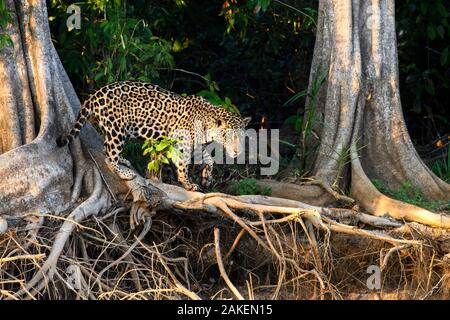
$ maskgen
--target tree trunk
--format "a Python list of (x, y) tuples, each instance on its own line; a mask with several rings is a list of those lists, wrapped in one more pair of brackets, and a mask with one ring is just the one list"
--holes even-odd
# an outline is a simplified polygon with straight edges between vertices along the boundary
[[(111, 198), (115, 198), (119, 193), (131, 191), (131, 196), (133, 201), (132, 212), (141, 217), (150, 213), (148, 209), (156, 206), (161, 196), (159, 191), (142, 178), (123, 183), (112, 172), (105, 168), (101, 139), (89, 123), (81, 132), (80, 139), (73, 142), (69, 148), (57, 148), (56, 139), (61, 133), (69, 131), (80, 108), (80, 103), (52, 44), (45, 1), (35, 0), (7, 0), (7, 8), (12, 14), (12, 21), (3, 32), (7, 32), (15, 46), (0, 48), (0, 234), (8, 229), (8, 221), (17, 221), (24, 220), (16, 218), (31, 218), (31, 224), (36, 225), (36, 216), (42, 222), (46, 214), (57, 215), (72, 210), (56, 236), (46, 261), (31, 280), (27, 282), (27, 289), (23, 289), (15, 293), (19, 296), (31, 290), (38, 292), (47, 285), (47, 281), (53, 277), (58, 259), (67, 240), (78, 223), (90, 216), (103, 212), (111, 207)], [(78, 201), (83, 191), (87, 197), (84, 201)], [(33, 225), (35, 234), (40, 230)]]
[[(92, 174), (93, 165), (85, 158), (80, 142), (75, 142), (70, 149), (57, 149), (55, 141), (56, 137), (73, 123), (80, 104), (61, 63), (51, 40), (45, 1), (9, 1), (6, 6), (12, 13), (12, 21), (4, 31), (9, 35), (14, 45), (0, 49), (0, 159), (0, 215), (21, 216), (28, 214), (60, 213), (72, 205), (70, 200), (78, 198), (81, 190), (81, 183), (84, 171)], [(85, 147), (97, 148), (101, 147), (101, 140), (93, 128), (89, 126), (83, 132), (81, 140)], [(93, 179), (85, 179), (85, 188), (89, 193), (93, 188)], [(75, 179), (77, 187), (70, 194)]]
[[(407, 180), (421, 190), (427, 200), (450, 200), (450, 186), (432, 173), (422, 161), (415, 150), (407, 131), (402, 112), (399, 91), (397, 50), (394, 0), (321, 0), (319, 6), (318, 28), (310, 79), (310, 92), (321, 74), (327, 74), (326, 80), (320, 89), (314, 105), (309, 102), (307, 112), (314, 113), (312, 126), (319, 139), (307, 141), (308, 147), (317, 149), (313, 158), (308, 162), (314, 176), (330, 186), (344, 188), (350, 186), (352, 196), (373, 213), (383, 214), (389, 211), (399, 218), (399, 203), (381, 195), (369, 179), (379, 179), (389, 188), (396, 189)], [(419, 208), (407, 206), (410, 210)]]

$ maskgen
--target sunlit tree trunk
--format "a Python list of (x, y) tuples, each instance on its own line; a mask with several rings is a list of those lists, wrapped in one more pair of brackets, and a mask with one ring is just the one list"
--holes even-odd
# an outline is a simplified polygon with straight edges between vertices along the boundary
[(7, 0), (7, 8), (12, 14), (12, 21), (3, 32), (7, 33), (15, 45), (0, 49), (0, 233), (6, 232), (9, 224), (29, 218), (35, 233), (46, 214), (55, 215), (64, 213), (67, 217), (61, 227), (45, 262), (23, 289), (17, 292), (17, 296), (28, 293), (32, 289), (36, 292), (47, 286), (47, 281), (52, 278), (56, 269), (57, 262), (66, 242), (76, 225), (88, 217), (105, 211), (111, 207), (111, 199), (131, 190), (132, 210), (137, 216), (150, 215), (149, 208), (155, 207), (162, 194), (142, 177), (124, 183), (105, 166), (101, 139), (92, 126), (88, 125), (82, 131), (79, 139), (73, 142), (70, 147), (56, 148), (56, 138), (63, 132), (67, 132), (72, 125), (79, 110), (80, 104), (51, 40), (45, 1), (33, 0)]
[(373, 213), (382, 214), (389, 212), (396, 216), (403, 215), (398, 210), (405, 210), (404, 205), (381, 196), (369, 179), (380, 179), (387, 187), (395, 189), (407, 180), (421, 190), (427, 200), (450, 200), (450, 185), (441, 180), (430, 171), (420, 158), (414, 148), (405, 125), (400, 101), (394, 0), (321, 0), (319, 6), (318, 28), (310, 79), (310, 91), (322, 74), (326, 74), (326, 81), (321, 87), (315, 105), (309, 104), (309, 111), (314, 113), (312, 128), (319, 138), (315, 141), (311, 138), (306, 145), (316, 150), (313, 159), (308, 159), (312, 174), (319, 180), (330, 186), (343, 189), (350, 187), (350, 194)]
[[(3, 32), (9, 35), (14, 45), (0, 49), (0, 215), (18, 215), (50, 213), (57, 214), (71, 206), (71, 199), (77, 199), (81, 191), (81, 182), (85, 171), (91, 174), (94, 167), (87, 160), (82, 150), (82, 145), (79, 141), (74, 143), (71, 149), (56, 149), (55, 139), (63, 130), (69, 128), (79, 107), (78, 99), (59, 59), (51, 40), (45, 1), (9, 1), (6, 6), (12, 13), (12, 21)], [(101, 147), (101, 141), (93, 128), (89, 127), (84, 131), (82, 139), (84, 146)], [(92, 181), (85, 179), (85, 191), (92, 190)], [(76, 188), (71, 187), (77, 179)]]

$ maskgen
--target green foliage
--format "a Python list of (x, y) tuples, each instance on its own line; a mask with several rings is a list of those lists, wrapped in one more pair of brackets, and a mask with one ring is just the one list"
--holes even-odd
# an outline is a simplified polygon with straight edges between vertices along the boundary
[[(283, 106), (288, 106), (296, 102), (302, 98), (307, 98), (307, 104), (304, 112), (302, 114), (299, 108), (299, 113), (290, 117), (285, 120), (284, 125), (294, 125), (295, 131), (301, 138), (300, 146), (294, 146), (295, 147), (300, 147), (300, 155), (303, 161), (304, 162), (312, 150), (308, 150), (308, 140), (310, 139), (314, 125), (320, 120), (316, 112), (317, 104), (317, 99), (319, 91), (326, 79), (328, 72), (317, 72), (311, 86), (310, 91), (304, 90), (297, 93), (284, 103)], [(294, 145), (287, 143), (284, 141), (279, 142), (292, 146)], [(304, 163), (302, 163), (302, 170), (304, 167)]]
[(173, 43), (154, 34), (145, 20), (127, 16), (127, 10), (133, 11), (133, 7), (129, 6), (125, 1), (89, 1), (85, 3), (79, 3), (82, 14), (82, 29), (68, 31), (63, 21), (68, 16), (65, 12), (67, 5), (66, 1), (56, 0), (52, 2), (50, 21), (52, 26), (58, 31), (53, 32), (54, 40), (59, 48), (59, 54), (68, 73), (76, 78), (78, 87), (85, 87), (89, 90), (117, 80), (138, 80), (150, 82), (158, 82), (160, 69), (171, 69), (174, 65), (174, 60), (171, 52)]
[(159, 176), (160, 174), (161, 167), (166, 164), (170, 164), (170, 161), (176, 162), (181, 156), (181, 152), (174, 146), (180, 141), (164, 137), (160, 140), (153, 139), (145, 141), (142, 147), (144, 156), (148, 156), (150, 160), (147, 165), (147, 168), (150, 174), (154, 176)]
[(302, 98), (308, 98), (308, 104), (306, 108), (306, 112), (302, 115), (295, 115), (290, 117), (286, 119), (284, 124), (293, 124), (298, 134), (302, 133), (303, 125), (303, 121), (306, 124), (305, 129), (305, 135), (309, 136), (311, 133), (311, 129), (316, 119), (314, 117), (317, 104), (317, 99), (318, 93), (321, 87), (325, 81), (328, 73), (326, 72), (317, 73), (311, 87), (310, 92), (306, 89), (295, 94), (288, 100), (282, 106), (288, 106), (296, 102)]
[(437, 201), (429, 202), (424, 198), (422, 193), (420, 189), (414, 185), (409, 181), (405, 181), (398, 189), (394, 190), (390, 189), (383, 184), (383, 182), (377, 179), (373, 179), (372, 182), (377, 189), (381, 192), (388, 196), (401, 201), (431, 210), (435, 210), (444, 203)]
[[(217, 1), (208, 2), (196, 0), (184, 1), (153, 1), (95, 0), (77, 3), (81, 9), (81, 29), (68, 31), (66, 25), (67, 14), (65, 10), (72, 1), (62, 0), (51, 0), (49, 11), (50, 24), (54, 42), (62, 61), (77, 92), (82, 95), (110, 81), (138, 79), (156, 83), (176, 92), (198, 93), (213, 103), (235, 112), (238, 105), (240, 111), (253, 114), (255, 119), (264, 114), (271, 122), (280, 122), (293, 113), (286, 108), (280, 111), (276, 107), (283, 103), (295, 88), (306, 82), (309, 69), (307, 62), (312, 53), (317, 2), (312, 0), (296, 0), (286, 3), (279, 1)], [(209, 74), (210, 78), (205, 83), (191, 74)], [(230, 29), (229, 13), (236, 22)], [(186, 70), (192, 73), (181, 73), (175, 70)], [(229, 2), (229, 7), (224, 7), (225, 2)], [(171, 69), (176, 63), (177, 69)]]
[(269, 196), (270, 195), (272, 191), (270, 187), (266, 187), (262, 188), (261, 187), (257, 185), (256, 180), (250, 178), (246, 178), (238, 181), (232, 181), (231, 186), (232, 193), (238, 195), (265, 195)]
[(148, 163), (148, 159), (142, 155), (142, 141), (135, 139), (127, 139), (124, 145), (124, 148), (122, 156), (127, 159), (132, 163), (134, 167), (140, 175), (144, 176)]
[(226, 97), (223, 99), (220, 97), (218, 91), (220, 91), (218, 84), (214, 81), (211, 80), (211, 75), (207, 74), (204, 78), (207, 83), (208, 90), (202, 90), (196, 94), (203, 97), (211, 103), (218, 106), (222, 106), (225, 109), (231, 112), (238, 113), (239, 115), (239, 109), (232, 103), (230, 98)]
[(450, 148), (449, 146), (447, 153), (447, 157), (442, 159), (443, 160), (438, 160), (432, 163), (431, 168), (432, 171), (438, 176), (445, 181), (449, 183), (450, 183)]
[[(279, 123), (292, 114), (292, 110), (278, 108), (288, 97), (298, 84), (302, 84), (309, 71), (307, 64), (301, 62), (311, 54), (314, 36), (313, 23), (309, 23), (310, 19), (296, 11), (272, 1), (265, 11), (255, 9), (255, 2), (227, 0), (218, 3), (194, 1), (190, 2), (175, 24), (183, 24), (185, 28), (179, 28), (176, 33), (171, 30), (170, 36), (177, 37), (182, 44), (189, 38), (188, 48), (174, 55), (178, 67), (188, 70), (200, 70), (201, 75), (208, 73), (220, 87), (220, 92), (215, 91), (223, 102), (215, 102), (226, 106), (226, 96), (236, 105), (242, 113), (251, 113), (255, 119), (265, 115), (271, 123)], [(302, 8), (305, 4), (315, 6), (315, 1), (290, 1), (293, 7)], [(202, 92), (209, 98), (218, 99), (214, 94)], [(195, 82), (190, 84), (194, 92), (198, 92)], [(226, 1), (229, 6), (222, 6)], [(204, 91), (214, 91), (208, 88)]]
[(8, 25), (12, 21), (11, 18), (11, 14), (8, 10), (6, 4), (6, 0), (0, 0), (0, 49), (6, 46), (13, 46), (13, 43), (11, 39), (8, 34), (7, 34), (3, 31)]

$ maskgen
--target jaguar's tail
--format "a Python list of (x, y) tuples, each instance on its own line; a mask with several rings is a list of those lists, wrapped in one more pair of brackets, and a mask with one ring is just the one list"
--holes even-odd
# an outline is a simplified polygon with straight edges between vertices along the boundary
[(69, 134), (64, 136), (64, 135), (59, 136), (56, 141), (58, 147), (62, 147), (66, 145), (75, 139), (78, 135), (81, 129), (85, 124), (93, 112), (90, 100), (89, 98), (84, 101), (84, 102), (80, 110), (76, 121)]

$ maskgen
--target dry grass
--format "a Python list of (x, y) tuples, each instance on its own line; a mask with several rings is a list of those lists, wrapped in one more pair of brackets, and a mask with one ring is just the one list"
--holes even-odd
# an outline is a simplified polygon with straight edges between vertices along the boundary
[[(392, 245), (379, 241), (315, 230), (308, 225), (285, 221), (278, 223), (258, 223), (254, 216), (242, 216), (271, 249), (272, 255), (230, 219), (206, 213), (160, 212), (154, 217), (150, 227), (150, 221), (131, 231), (128, 210), (118, 210), (104, 220), (100, 217), (91, 217), (73, 233), (58, 261), (57, 270), (53, 276), (39, 292), (24, 297), (31, 299), (234, 299), (239, 294), (248, 299), (449, 299), (450, 276), (449, 261), (433, 240), (412, 232), (401, 234), (404, 239), (419, 239), (424, 241), (422, 246), (405, 246), (393, 251), (385, 258)], [(35, 235), (24, 229), (9, 232), (0, 236), (0, 298), (11, 298), (39, 269), (48, 254), (62, 221), (49, 218)], [(367, 268), (371, 265), (379, 266), (386, 262), (381, 275), (381, 289), (372, 291), (367, 288), (366, 283), (368, 277)], [(220, 236), (216, 235), (215, 245), (214, 228), (220, 229)], [(280, 217), (266, 217), (266, 222)], [(219, 270), (218, 261), (223, 263), (223, 269)]]

